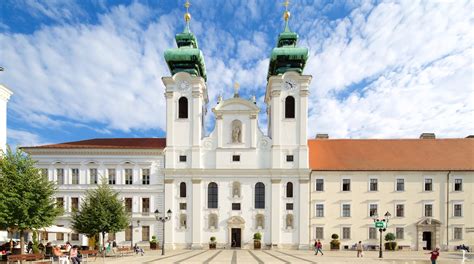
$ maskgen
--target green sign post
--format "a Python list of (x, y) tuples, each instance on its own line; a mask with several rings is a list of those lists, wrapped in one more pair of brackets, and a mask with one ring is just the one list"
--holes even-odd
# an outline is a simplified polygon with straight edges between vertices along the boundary
[(384, 221), (379, 221), (375, 222), (375, 228), (386, 228), (386, 222)]

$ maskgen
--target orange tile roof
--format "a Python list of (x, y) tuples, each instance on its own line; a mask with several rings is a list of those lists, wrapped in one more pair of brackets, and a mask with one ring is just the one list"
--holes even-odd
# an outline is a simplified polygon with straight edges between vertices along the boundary
[(459, 138), (457, 139), (317, 139), (308, 141), (309, 149), (309, 161), (311, 170), (326, 171), (380, 171), (385, 170), (416, 171), (443, 171), (447, 170), (468, 171), (474, 171), (474, 138)]
[(27, 147), (22, 147), (25, 149), (88, 149), (86, 148), (93, 149), (162, 149), (166, 147), (166, 138), (96, 138), (98, 139), (93, 139), (78, 141), (55, 144), (39, 146)]

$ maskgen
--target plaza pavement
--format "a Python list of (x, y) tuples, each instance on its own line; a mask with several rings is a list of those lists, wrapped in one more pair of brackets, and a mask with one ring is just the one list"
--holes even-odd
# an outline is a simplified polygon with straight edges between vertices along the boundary
[[(382, 260), (378, 258), (378, 252), (374, 251), (366, 251), (363, 258), (356, 258), (356, 251), (327, 251), (324, 256), (319, 255), (315, 256), (313, 251), (287, 250), (240, 250), (218, 249), (216, 250), (167, 250), (165, 256), (161, 256), (161, 251), (146, 251), (144, 256), (137, 255), (118, 257), (97, 258), (93, 263), (112, 263), (121, 264), (144, 263), (172, 263), (176, 264), (201, 263), (213, 263), (217, 264), (230, 263), (255, 263), (259, 264), (264, 263), (286, 264), (293, 263), (341, 263), (368, 264), (372, 263), (385, 264), (415, 264), (430, 263), (428, 252), (408, 251), (385, 252)], [(438, 260), (439, 264), (470, 263), (474, 263), (474, 255), (470, 254), (468, 259), (463, 263), (462, 256), (459, 252), (441, 252), (441, 256)]]

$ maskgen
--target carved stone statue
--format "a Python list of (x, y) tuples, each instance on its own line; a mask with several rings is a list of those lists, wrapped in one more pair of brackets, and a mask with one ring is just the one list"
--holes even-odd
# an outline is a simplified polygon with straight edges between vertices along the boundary
[(209, 217), (209, 228), (212, 229), (216, 229), (217, 227), (217, 216), (215, 214), (211, 214)]
[(289, 214), (288, 214), (286, 218), (286, 227), (289, 228), (293, 228), (293, 216)]
[(242, 131), (242, 126), (240, 121), (238, 120), (234, 120), (232, 123), (232, 143), (242, 143), (242, 135), (241, 137)]
[(233, 197), (240, 197), (240, 184), (236, 182), (234, 182), (233, 185)]
[(256, 218), (257, 222), (257, 228), (262, 227), (260, 228), (264, 228), (264, 219), (263, 215), (257, 215), (257, 220)]

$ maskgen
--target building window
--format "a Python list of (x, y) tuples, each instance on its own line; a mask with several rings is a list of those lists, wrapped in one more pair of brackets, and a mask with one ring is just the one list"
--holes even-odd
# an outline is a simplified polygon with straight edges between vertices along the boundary
[(90, 171), (90, 179), (91, 179), (90, 183), (93, 184), (97, 184), (98, 182), (98, 176), (97, 169), (95, 168), (91, 168)]
[(377, 229), (374, 227), (369, 227), (369, 239), (377, 239)]
[(150, 169), (142, 169), (142, 184), (145, 185), (149, 185), (150, 183)]
[(453, 213), (454, 211), (454, 217), (462, 217), (462, 204), (454, 204), (454, 208)]
[(264, 225), (265, 219), (263, 214), (257, 214), (256, 217), (256, 229), (264, 229), (265, 227)]
[(232, 187), (232, 193), (234, 198), (239, 198), (241, 193), (240, 188), (240, 183), (238, 182), (233, 182)]
[(372, 217), (376, 215), (378, 215), (378, 204), (369, 204), (369, 216)]
[(293, 162), (294, 160), (294, 156), (292, 155), (286, 155), (286, 161), (289, 162)]
[(400, 240), (404, 239), (404, 228), (400, 227), (397, 227), (396, 230), (396, 239), (400, 239)]
[(110, 185), (115, 185), (116, 183), (116, 170), (112, 168), (110, 169), (108, 169), (108, 180)]
[(180, 210), (186, 210), (187, 208), (187, 203), (180, 203), (179, 206)]
[(79, 234), (77, 233), (71, 233), (71, 240), (74, 241), (78, 241), (79, 239)]
[(426, 178), (424, 181), (424, 191), (433, 191), (433, 186), (432, 179), (430, 178)]
[(292, 229), (294, 226), (294, 218), (293, 214), (287, 214), (286, 217), (286, 229)]
[(71, 210), (72, 212), (80, 210), (79, 209), (79, 198), (77, 197), (72, 197), (71, 200)]
[(396, 191), (400, 191), (400, 192), (405, 190), (405, 183), (404, 179), (396, 179)]
[(351, 189), (351, 180), (349, 179), (343, 179), (342, 182), (342, 191), (350, 191)]
[(241, 209), (241, 204), (239, 203), (232, 203), (232, 210), (235, 210), (240, 211)]
[(125, 198), (125, 211), (128, 213), (132, 213), (132, 198)]
[(292, 198), (293, 196), (293, 186), (292, 182), (288, 182), (286, 186), (286, 197), (288, 198)]
[(133, 170), (131, 169), (125, 169), (125, 184), (128, 185), (132, 185), (133, 183)]
[(295, 101), (294, 97), (290, 96), (287, 96), (285, 100), (285, 118), (295, 118)]
[(293, 210), (293, 203), (286, 203), (286, 210)]
[(216, 214), (210, 214), (209, 217), (209, 229), (217, 229), (218, 227), (218, 218)]
[(232, 157), (232, 161), (235, 162), (240, 162), (240, 155), (233, 155)]
[(265, 207), (265, 186), (262, 182), (258, 182), (255, 186), (255, 208), (258, 209), (264, 209)]
[(404, 217), (404, 204), (397, 204), (396, 207), (396, 217)]
[(453, 236), (454, 240), (461, 240), (463, 239), (462, 232), (462, 228), (460, 227), (454, 227), (453, 233), (454, 237)]
[[(56, 233), (56, 240), (59, 240), (60, 241), (64, 240), (64, 233)], [(59, 227), (64, 227), (64, 225), (56, 225)]]
[(342, 229), (343, 233), (342, 231), (343, 235), (342, 233), (342, 239), (351, 239), (351, 228), (349, 227), (343, 227)]
[(150, 199), (148, 198), (142, 198), (142, 215), (149, 215), (150, 211)]
[(182, 229), (186, 229), (187, 227), (187, 215), (185, 214), (180, 214), (179, 223), (179, 227)]
[(131, 241), (132, 239), (132, 226), (128, 226), (130, 227), (125, 228), (125, 241)]
[(181, 97), (178, 102), (179, 113), (178, 114), (178, 118), (183, 119), (187, 119), (188, 117), (188, 101), (186, 97)]
[(142, 226), (142, 241), (144, 241), (148, 242), (150, 239), (150, 227), (148, 226)]
[(316, 204), (316, 217), (324, 217), (324, 204)]
[(180, 192), (179, 197), (184, 198), (187, 196), (186, 189), (186, 184), (185, 182), (181, 182), (180, 185), (180, 190), (179, 188)]
[(48, 178), (48, 169), (46, 168), (42, 168), (41, 170), (40, 168), (40, 173), (43, 177), (43, 178), (47, 180)]
[(179, 162), (186, 162), (187, 160), (187, 156), (185, 155), (180, 155), (179, 158)]
[(212, 182), (208, 184), (208, 208), (218, 208), (218, 187), (216, 183), (214, 182)]
[(462, 191), (462, 179), (455, 179), (454, 182), (454, 191)]
[(378, 179), (370, 179), (369, 190), (370, 191), (377, 191), (378, 189)]
[(349, 204), (343, 204), (342, 207), (342, 217), (350, 217), (351, 215), (351, 205)]
[(316, 227), (316, 237), (314, 238), (319, 239), (324, 239), (324, 228), (322, 227)]
[(324, 191), (324, 179), (316, 179), (316, 191)]
[(433, 205), (431, 204), (425, 204), (424, 207), (424, 216), (427, 217), (432, 217), (433, 215)]
[(57, 184), (60, 185), (64, 185), (64, 170), (63, 168), (59, 168), (56, 170), (57, 174)]
[(76, 185), (79, 184), (79, 170), (78, 168), (75, 168), (71, 169), (71, 176), (72, 184)]
[(57, 197), (56, 200), (56, 205), (59, 209), (60, 208), (64, 209), (64, 198), (62, 197)]

